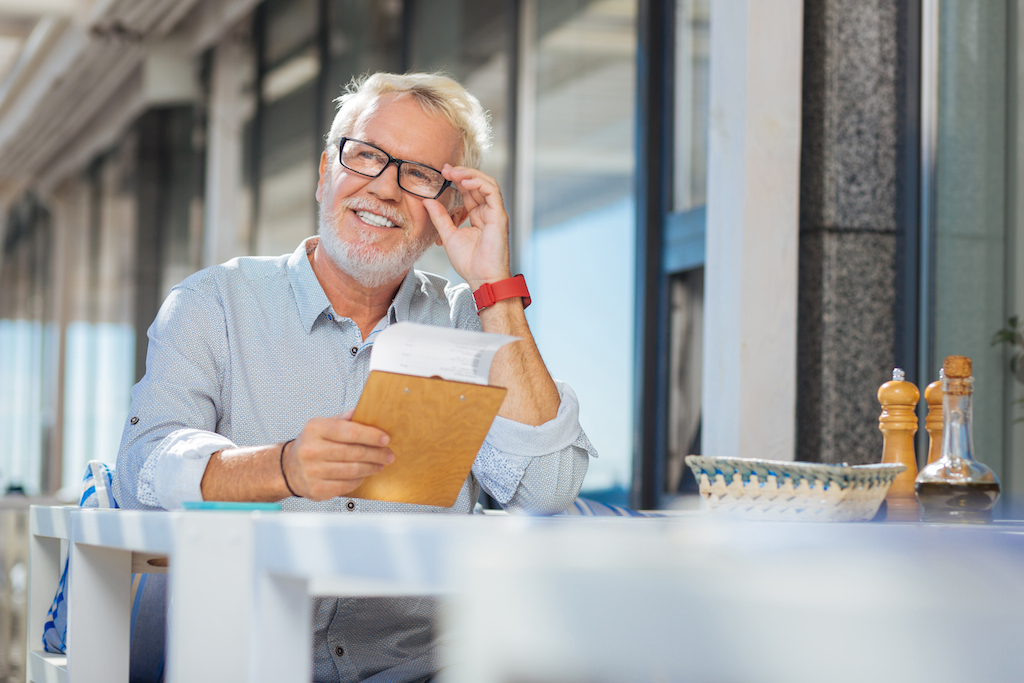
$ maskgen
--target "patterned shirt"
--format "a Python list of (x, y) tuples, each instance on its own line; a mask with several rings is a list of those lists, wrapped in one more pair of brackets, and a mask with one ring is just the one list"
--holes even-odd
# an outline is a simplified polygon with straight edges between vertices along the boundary
[[(309, 418), (337, 415), (355, 407), (365, 383), (375, 336), (392, 323), (406, 321), (479, 331), (480, 324), (468, 285), (452, 286), (442, 277), (410, 270), (386, 314), (364, 341), (356, 323), (336, 315), (307, 258), (317, 241), (309, 237), (292, 254), (275, 258), (243, 257), (196, 273), (171, 290), (149, 331), (146, 375), (133, 389), (130, 416), (125, 426), (116, 467), (114, 494), (122, 509), (177, 509), (187, 500), (201, 500), (200, 485), (210, 455), (221, 449), (279, 443), (296, 437)], [(590, 456), (597, 454), (578, 424), (578, 401), (569, 386), (556, 381), (561, 400), (555, 419), (536, 427), (496, 418), (454, 506), (446, 508), (344, 498), (318, 502), (293, 497), (280, 501), (284, 510), (353, 513), (392, 512), (466, 514), (472, 512), (482, 487), (507, 510), (552, 514), (570, 507), (581, 486)], [(323, 682), (377, 681), (393, 683), (424, 680), (441, 666), (435, 628), (437, 604), (433, 598), (365, 599), (313, 598), (314, 679)]]

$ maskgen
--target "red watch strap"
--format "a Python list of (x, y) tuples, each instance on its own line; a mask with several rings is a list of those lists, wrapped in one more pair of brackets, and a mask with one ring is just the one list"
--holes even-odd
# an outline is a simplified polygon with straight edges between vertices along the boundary
[(502, 300), (517, 297), (522, 297), (524, 309), (530, 305), (531, 300), (524, 276), (520, 274), (511, 278), (492, 283), (485, 283), (473, 293), (478, 312)]

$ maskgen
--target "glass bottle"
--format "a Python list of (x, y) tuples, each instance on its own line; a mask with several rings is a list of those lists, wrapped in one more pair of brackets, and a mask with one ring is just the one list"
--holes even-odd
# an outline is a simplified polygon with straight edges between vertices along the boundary
[(983, 523), (993, 521), (992, 508), (1000, 494), (1000, 484), (993, 471), (973, 458), (972, 414), (973, 382), (970, 359), (962, 356), (950, 356), (945, 359), (943, 366), (944, 376), (942, 380), (943, 400), (943, 429), (941, 457), (921, 470), (915, 481), (915, 492), (921, 507), (921, 522), (948, 522)]

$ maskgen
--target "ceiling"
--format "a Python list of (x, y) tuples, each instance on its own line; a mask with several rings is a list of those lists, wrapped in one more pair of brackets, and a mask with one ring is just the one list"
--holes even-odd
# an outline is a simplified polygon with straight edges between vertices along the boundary
[(257, 0), (0, 0), (0, 207), (29, 187), (46, 187), (80, 167), (97, 151), (91, 148), (116, 134), (143, 105), (143, 60), (156, 50), (165, 59), (169, 45), (191, 58), (253, 7)]

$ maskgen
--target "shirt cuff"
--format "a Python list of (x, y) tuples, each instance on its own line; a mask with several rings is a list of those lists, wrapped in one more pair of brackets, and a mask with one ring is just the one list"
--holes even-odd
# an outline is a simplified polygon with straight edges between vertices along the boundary
[(578, 416), (579, 407), (577, 397), (569, 385), (556, 381), (560, 397), (560, 405), (555, 418), (539, 426), (530, 426), (502, 418), (496, 418), (474, 464), (473, 471), (486, 490), (502, 505), (507, 504), (514, 496), (530, 464), (545, 456), (574, 457), (569, 446), (573, 446), (596, 458), (597, 454), (579, 425)]
[(192, 429), (180, 429), (165, 437), (154, 451), (146, 460), (140, 472), (138, 500), (143, 504), (162, 508), (167, 510), (180, 509), (185, 501), (202, 501), (201, 482), (209, 460), (213, 453), (237, 446), (232, 441), (221, 435), (211, 432)]
[(574, 443), (581, 432), (578, 399), (569, 384), (556, 380), (555, 383), (559, 393), (560, 403), (556, 416), (547, 422), (538, 426), (527, 425), (504, 418), (496, 417), (484, 441), (503, 453), (510, 455), (533, 457), (557, 452)]

